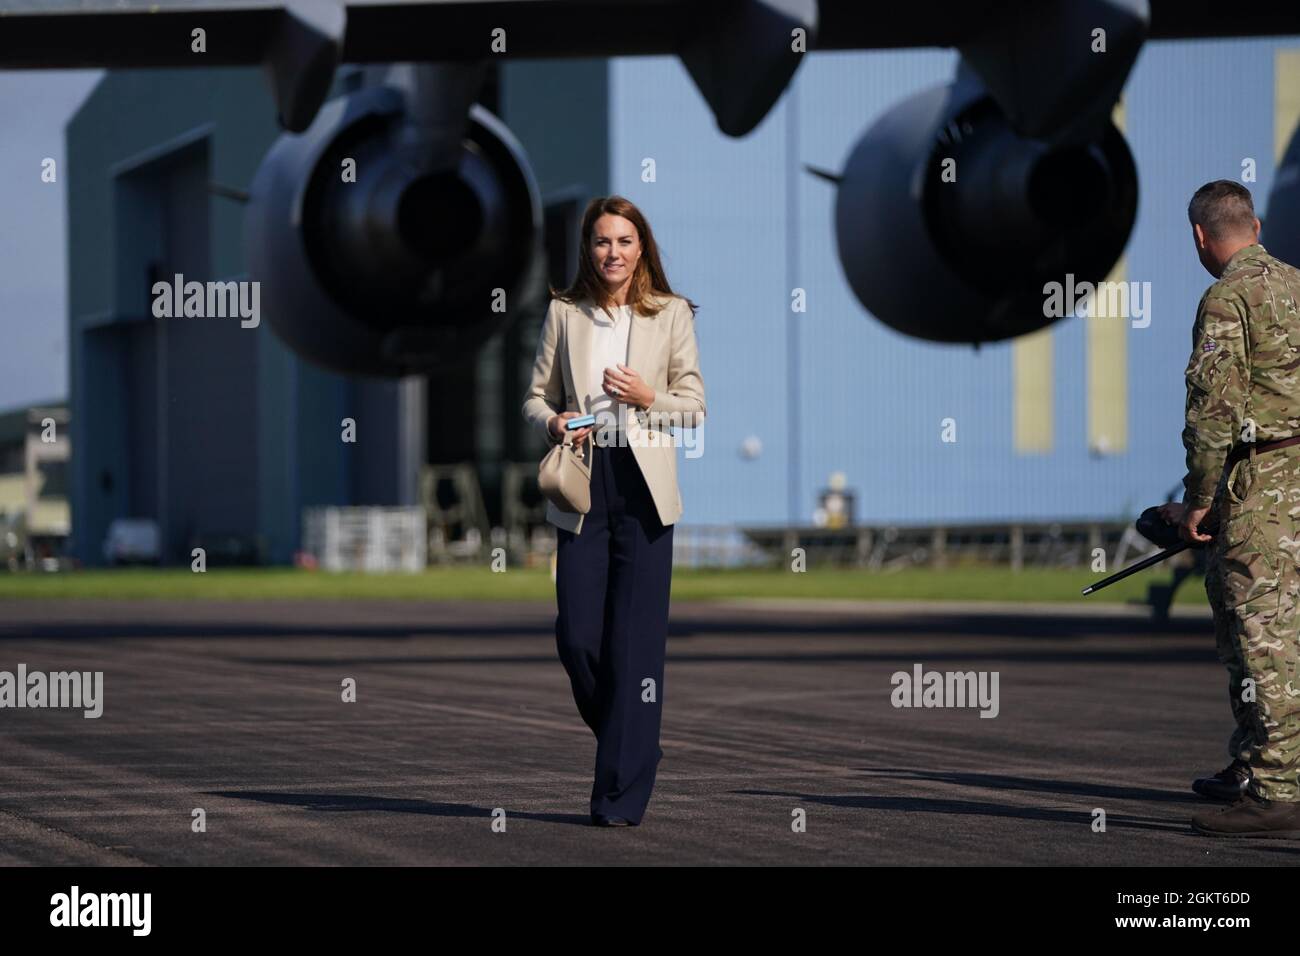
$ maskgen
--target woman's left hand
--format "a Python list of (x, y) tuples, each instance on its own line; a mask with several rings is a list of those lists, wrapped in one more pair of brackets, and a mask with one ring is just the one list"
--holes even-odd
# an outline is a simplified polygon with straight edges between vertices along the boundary
[(620, 401), (641, 409), (649, 408), (655, 398), (655, 391), (647, 385), (636, 371), (620, 363), (616, 369), (606, 367), (602, 386), (605, 392)]

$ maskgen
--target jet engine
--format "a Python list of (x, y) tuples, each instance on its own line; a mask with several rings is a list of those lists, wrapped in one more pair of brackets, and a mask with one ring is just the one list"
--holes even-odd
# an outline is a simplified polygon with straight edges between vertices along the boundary
[(1006, 339), (1042, 328), (1060, 316), (1048, 315), (1044, 285), (1074, 275), (1076, 284), (1104, 279), (1124, 249), (1136, 215), (1137, 173), (1124, 138), (1107, 116), (1092, 138), (1056, 145), (1016, 134), (994, 101), (977, 87), (956, 84), (926, 90), (892, 107), (856, 144), (840, 178), (834, 222), (840, 259), (853, 293), (874, 316), (900, 332), (932, 341), (974, 343)]
[(325, 367), (344, 373), (391, 376), (430, 371), (470, 356), (509, 321), (510, 308), (523, 293), (540, 241), (541, 210), (538, 191), (520, 145), (498, 119), (476, 103), (457, 116), (420, 101), (418, 95), (394, 85), (369, 86), (326, 104), (303, 135), (282, 135), (267, 154), (251, 185), (245, 223), (250, 272), (261, 285), (261, 310), (281, 339), (297, 353)]

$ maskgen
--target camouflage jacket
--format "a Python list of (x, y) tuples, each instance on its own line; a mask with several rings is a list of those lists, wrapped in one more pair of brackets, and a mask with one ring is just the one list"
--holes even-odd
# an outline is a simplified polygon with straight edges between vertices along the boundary
[(1186, 449), (1185, 502), (1190, 508), (1212, 504), (1227, 454), (1234, 445), (1248, 441), (1263, 442), (1300, 435), (1300, 270), (1268, 254), (1260, 244), (1251, 244), (1232, 256), (1218, 281), (1207, 290), (1199, 304), (1194, 327), (1192, 354), (1186, 370), (1187, 399), (1183, 443)]

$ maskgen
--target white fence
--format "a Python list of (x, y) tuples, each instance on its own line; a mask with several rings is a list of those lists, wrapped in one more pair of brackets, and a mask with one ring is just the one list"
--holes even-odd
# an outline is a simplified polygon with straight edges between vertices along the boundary
[(313, 556), (321, 569), (330, 571), (359, 570), (371, 572), (401, 571), (418, 572), (426, 567), (428, 546), (425, 510), (421, 507), (320, 507), (305, 509), (303, 513), (303, 550)]

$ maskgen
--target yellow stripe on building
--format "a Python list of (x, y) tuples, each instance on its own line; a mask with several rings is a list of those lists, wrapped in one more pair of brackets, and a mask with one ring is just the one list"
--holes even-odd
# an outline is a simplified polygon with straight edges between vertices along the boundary
[[(1126, 297), (1096, 295), (1086, 318), (1086, 369), (1088, 450), (1093, 454), (1114, 454), (1126, 451), (1128, 443), (1127, 337), (1132, 306)], [(1126, 259), (1121, 257), (1106, 278), (1106, 283), (1127, 283)], [(1122, 99), (1114, 108), (1113, 120), (1122, 133), (1127, 122)]]
[[(1115, 454), (1126, 450), (1128, 437), (1127, 426), (1127, 338), (1131, 305), (1122, 310), (1120, 299), (1099, 294), (1095, 296), (1086, 323), (1088, 450), (1098, 454)], [(1109, 283), (1123, 283), (1127, 281), (1126, 261), (1122, 256), (1105, 280)]]
[(1286, 147), (1300, 119), (1300, 49), (1275, 49), (1275, 68), (1274, 87), (1275, 106), (1274, 129), (1274, 163), (1280, 163)]
[(1030, 454), (1051, 452), (1053, 439), (1053, 335), (1051, 326), (1015, 339), (1012, 345), (1013, 404), (1013, 431), (1015, 452), (1022, 454)]

